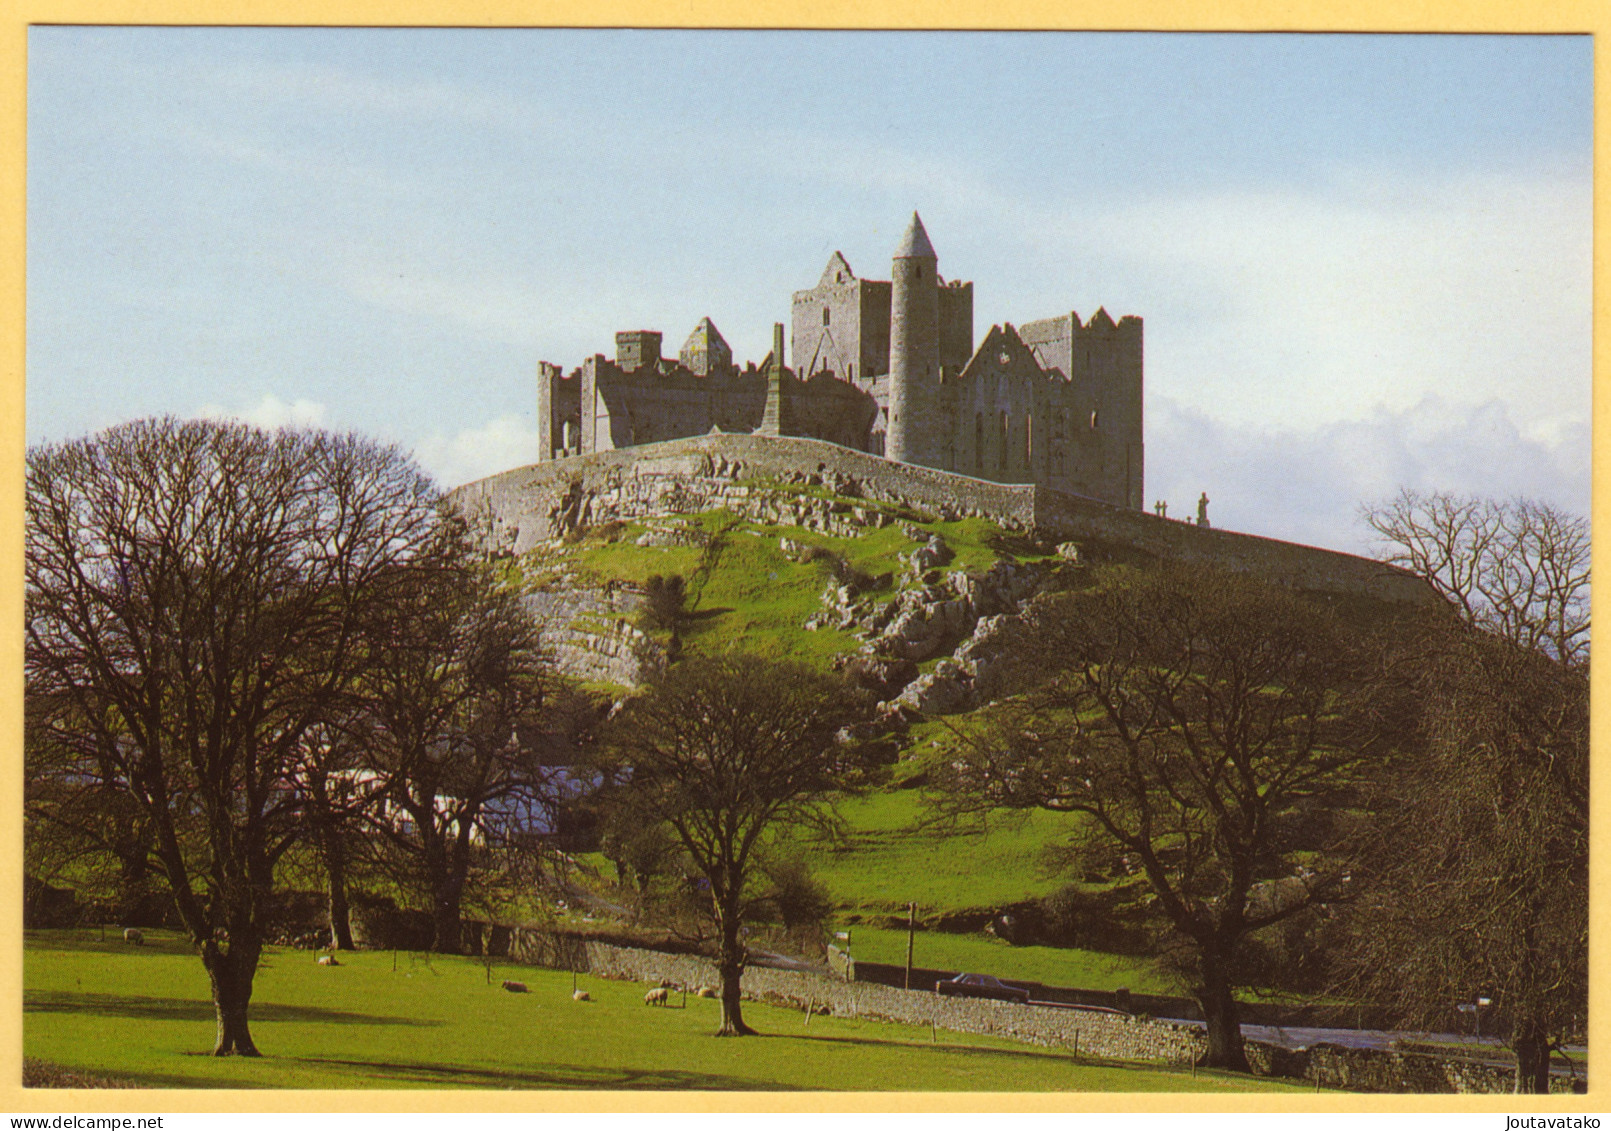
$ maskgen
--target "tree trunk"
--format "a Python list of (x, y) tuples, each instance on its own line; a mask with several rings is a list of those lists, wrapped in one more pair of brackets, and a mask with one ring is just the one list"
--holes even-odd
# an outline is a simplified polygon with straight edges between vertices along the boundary
[(117, 903), (119, 924), (123, 926), (146, 927), (159, 925), (148, 920), (151, 904), (151, 889), (149, 871), (146, 866), (145, 854), (142, 850), (138, 855), (123, 856), (120, 861)]
[(203, 958), (209, 973), (216, 1015), (216, 1042), (213, 1056), (237, 1055), (255, 1057), (262, 1055), (251, 1037), (248, 1021), (248, 1011), (257, 964), (256, 949), (232, 945), (226, 953), (210, 943)]
[(350, 910), (345, 879), (345, 862), (344, 849), (335, 833), (330, 833), (326, 835), (325, 858), (329, 888), (328, 912), (333, 948), (340, 950), (355, 950), (351, 932)]
[(1204, 954), (1204, 983), (1197, 995), (1207, 1026), (1207, 1050), (1199, 1063), (1204, 1066), (1221, 1068), (1247, 1073), (1251, 1071), (1246, 1057), (1240, 1030), (1239, 1005), (1222, 965), (1212, 954)]
[(437, 886), (433, 903), (433, 920), (434, 926), (432, 950), (439, 953), (452, 954), (462, 953), (461, 916), (463, 881), (450, 878)]
[(741, 980), (746, 954), (739, 936), (740, 928), (739, 915), (736, 908), (719, 912), (720, 952), (718, 965), (721, 981), (721, 1022), (717, 1036), (754, 1035), (756, 1031), (743, 1022), (741, 1003)]
[(121, 926), (146, 927), (159, 926), (161, 922), (149, 920), (154, 910), (152, 896), (152, 871), (149, 860), (152, 837), (150, 832), (140, 831), (121, 838), (113, 848), (119, 860), (117, 912)]
[(1547, 1035), (1540, 1026), (1530, 1025), (1518, 1029), (1512, 1041), (1517, 1060), (1516, 1092), (1531, 1094), (1547, 1094), (1549, 1090), (1549, 1067), (1551, 1054), (1550, 1043)]

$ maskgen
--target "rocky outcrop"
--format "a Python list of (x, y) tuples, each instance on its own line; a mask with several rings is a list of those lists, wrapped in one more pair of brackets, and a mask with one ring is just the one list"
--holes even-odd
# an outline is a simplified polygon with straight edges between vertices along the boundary
[(666, 666), (665, 650), (632, 622), (643, 601), (640, 593), (621, 585), (592, 586), (574, 577), (563, 577), (523, 596), (524, 603), (543, 630), (544, 638), (560, 671), (575, 678), (633, 687)]
[[(911, 674), (880, 706), (886, 714), (949, 714), (973, 709), (999, 688), (1010, 648), (1008, 620), (1041, 591), (1066, 559), (1025, 564), (1000, 559), (984, 572), (955, 570), (941, 576), (936, 568), (953, 557), (943, 540), (915, 528), (907, 532), (925, 535), (921, 545), (904, 556), (906, 585), (888, 599), (878, 593), (859, 593), (856, 586), (829, 584), (823, 593), (822, 608), (805, 622), (808, 629), (830, 627), (857, 632), (864, 640), (861, 663), (854, 671), (861, 683), (881, 691), (894, 687), (892, 671)], [(948, 653), (930, 673), (917, 674), (916, 664)]]
[[(1412, 605), (1436, 601), (1425, 584), (1401, 570), (1348, 555), (1190, 525), (1033, 486), (994, 483), (884, 460), (818, 441), (790, 438), (713, 435), (559, 460), (505, 473), (458, 489), (453, 498), (484, 521), (485, 536), (493, 552), (516, 554), (569, 540), (580, 531), (631, 521), (647, 524), (637, 543), (647, 546), (697, 546), (709, 543), (705, 528), (680, 516), (720, 510), (751, 523), (811, 530), (845, 539), (895, 524), (916, 543), (889, 579), (898, 586), (891, 597), (886, 580), (857, 576), (836, 555), (785, 536), (780, 548), (797, 562), (828, 556), (832, 578), (806, 628), (854, 632), (868, 655), (912, 665), (948, 656), (954, 664), (905, 684), (885, 703), (898, 712), (961, 709), (995, 693), (1003, 668), (1002, 624), (983, 626), (991, 618), (1014, 615), (1057, 568), (1116, 555), (1212, 563), (1310, 591), (1362, 594)], [(584, 587), (572, 597), (555, 596), (567, 583), (553, 580), (547, 597), (535, 597), (564, 669), (585, 678), (632, 685), (666, 662), (660, 648), (632, 624), (635, 603), (623, 608), (622, 595)], [(984, 516), (1008, 532), (1026, 532), (1056, 547), (1056, 558), (1024, 564), (1003, 560), (983, 572), (946, 569), (953, 557), (943, 538), (916, 523)], [(888, 687), (887, 672), (872, 684)]]

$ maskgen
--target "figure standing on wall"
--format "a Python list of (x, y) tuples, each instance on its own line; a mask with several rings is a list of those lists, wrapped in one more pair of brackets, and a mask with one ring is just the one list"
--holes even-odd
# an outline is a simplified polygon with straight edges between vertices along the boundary
[(1207, 511), (1209, 500), (1206, 491), (1201, 494), (1198, 504), (1197, 524), (1202, 527), (1208, 527), (1210, 524), (1208, 518)]
[(1155, 502), (1154, 508), (1155, 514), (1159, 517), (1167, 517), (1167, 502), (1163, 500), (1159, 500)]

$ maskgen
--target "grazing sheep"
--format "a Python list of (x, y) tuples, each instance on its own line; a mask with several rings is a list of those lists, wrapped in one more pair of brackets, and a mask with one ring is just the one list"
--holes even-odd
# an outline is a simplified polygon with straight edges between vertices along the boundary
[(701, 985), (696, 992), (696, 997), (712, 999), (719, 997), (719, 993), (715, 988), (708, 985)]
[(123, 933), (123, 939), (125, 943), (136, 945), (143, 945), (144, 939), (143, 932), (137, 928), (130, 927), (125, 929)]
[(506, 980), (502, 982), (502, 988), (507, 991), (513, 993), (524, 993), (528, 992), (526, 984), (518, 981)]
[(573, 992), (573, 1000), (580, 1002), (591, 1001), (590, 996), (588, 992), (584, 990), (578, 989)]
[(337, 966), (341, 965), (334, 955), (322, 955), (317, 960), (317, 964), (321, 966)]
[(662, 988), (669, 990), (673, 990), (679, 988), (677, 983), (669, 979), (663, 979), (657, 984)]
[(644, 998), (645, 1005), (654, 1005), (667, 1006), (669, 1001), (669, 990), (665, 987), (655, 987), (645, 993)]

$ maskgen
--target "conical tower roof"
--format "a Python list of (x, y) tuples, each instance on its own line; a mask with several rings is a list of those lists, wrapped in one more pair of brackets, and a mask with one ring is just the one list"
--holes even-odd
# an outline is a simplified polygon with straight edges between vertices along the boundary
[(892, 258), (922, 258), (937, 259), (937, 255), (928, 237), (918, 213), (914, 211), (911, 220)]

